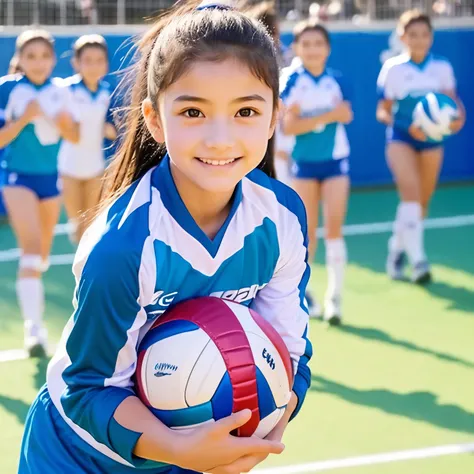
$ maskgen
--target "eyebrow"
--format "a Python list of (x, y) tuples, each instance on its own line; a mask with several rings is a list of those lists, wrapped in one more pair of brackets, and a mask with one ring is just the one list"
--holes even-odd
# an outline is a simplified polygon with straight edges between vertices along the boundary
[[(177, 102), (193, 102), (206, 103), (210, 103), (210, 100), (201, 97), (188, 95), (182, 95), (177, 97), (174, 101)], [(257, 94), (252, 94), (254, 95), (245, 96), (237, 98), (232, 101), (234, 103), (241, 103), (251, 101), (255, 101), (266, 102), (266, 100), (261, 96)]]

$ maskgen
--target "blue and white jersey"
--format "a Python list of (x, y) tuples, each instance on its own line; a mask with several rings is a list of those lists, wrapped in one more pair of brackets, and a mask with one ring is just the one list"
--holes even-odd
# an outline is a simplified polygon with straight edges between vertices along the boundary
[[(298, 396), (298, 411), (310, 384), (310, 371), (307, 365), (313, 349), (307, 337), (308, 317), (304, 296), (310, 272), (307, 262), (307, 232), (305, 210), (300, 198), (290, 188), (255, 169), (238, 184), (229, 216), (214, 239), (210, 240), (197, 225), (181, 200), (171, 175), (169, 158), (165, 157), (159, 166), (146, 173), (93, 222), (82, 239), (77, 252), (73, 268), (77, 284), (74, 299), (75, 310), (65, 329), (58, 349), (48, 368), (47, 383), (51, 398), (62, 417), (79, 436), (98, 451), (124, 465), (138, 465), (132, 452), (140, 434), (131, 432), (120, 426), (113, 418), (116, 408), (133, 393), (132, 377), (136, 369), (138, 344), (155, 319), (164, 313), (170, 304), (196, 297), (211, 295), (232, 300), (253, 308), (273, 325), (285, 341), (293, 361), (296, 375), (293, 389)], [(142, 460), (140, 468), (151, 464)]]
[[(280, 85), (280, 96), (285, 106), (289, 107), (295, 104), (299, 105), (302, 117), (314, 117), (332, 111), (341, 101), (349, 99), (347, 89), (343, 84), (342, 76), (338, 73), (329, 69), (324, 71), (319, 77), (314, 76), (301, 65), (289, 74), (282, 74)], [(338, 123), (331, 123), (320, 126), (309, 132), (296, 136), (292, 157), (295, 162), (314, 162), (346, 158), (351, 154), (349, 144), (344, 124)]]
[(0, 79), (0, 117), (6, 122), (20, 118), (25, 111), (28, 104), (33, 100), (37, 100), (44, 114), (25, 127), (19, 134), (5, 149), (4, 159), (8, 164), (8, 169), (15, 172), (29, 174), (54, 174), (57, 170), (57, 158), (61, 137), (59, 131), (54, 123), (54, 119), (58, 113), (66, 108), (66, 99), (64, 90), (61, 86), (62, 80), (55, 78), (47, 80), (44, 84), (39, 86), (32, 83), (24, 76), (20, 74), (6, 76)]
[(80, 141), (74, 144), (66, 140), (62, 142), (58, 158), (59, 166), (59, 171), (63, 174), (80, 179), (88, 179), (101, 175), (105, 167), (104, 142), (104, 126), (107, 121), (111, 121), (111, 114), (109, 113), (110, 99), (112, 91), (110, 85), (104, 81), (100, 81), (96, 92), (89, 90), (80, 76), (76, 75), (65, 80), (64, 84), (68, 92), (68, 104), (75, 120), (80, 124)]
[(379, 98), (393, 101), (394, 126), (403, 130), (408, 130), (412, 122), (413, 111), (420, 98), (430, 92), (452, 91), (457, 87), (452, 66), (447, 59), (431, 54), (421, 63), (414, 63), (408, 54), (402, 54), (386, 61), (382, 68), (377, 81), (377, 86)]

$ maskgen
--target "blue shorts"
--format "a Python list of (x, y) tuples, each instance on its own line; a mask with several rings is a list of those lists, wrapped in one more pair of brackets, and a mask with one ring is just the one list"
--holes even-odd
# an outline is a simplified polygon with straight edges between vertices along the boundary
[(425, 142), (416, 140), (406, 131), (399, 128), (388, 127), (386, 131), (386, 137), (387, 143), (398, 142), (404, 143), (408, 145), (418, 152), (420, 151), (434, 149), (442, 146), (442, 144), (430, 142)]
[(341, 159), (333, 159), (317, 162), (293, 162), (292, 167), (292, 173), (295, 178), (302, 179), (310, 179), (322, 182), (330, 178), (341, 176), (345, 176), (349, 174), (349, 162), (347, 158)]
[(34, 174), (25, 174), (7, 170), (4, 174), (2, 186), (7, 187), (24, 187), (31, 190), (38, 198), (40, 200), (50, 199), (58, 196), (61, 194), (60, 187), (59, 178), (57, 173), (44, 175)]
[(121, 474), (135, 474), (140, 471), (149, 474), (190, 474), (194, 471), (183, 470), (177, 467), (153, 463), (159, 467), (143, 466), (143, 469), (134, 468), (119, 463), (98, 452), (78, 436), (63, 419), (51, 400), (47, 387), (43, 386), (32, 405), (27, 416), (21, 449), (18, 474), (57, 474), (61, 473), (74, 474), (104, 474), (108, 473)]

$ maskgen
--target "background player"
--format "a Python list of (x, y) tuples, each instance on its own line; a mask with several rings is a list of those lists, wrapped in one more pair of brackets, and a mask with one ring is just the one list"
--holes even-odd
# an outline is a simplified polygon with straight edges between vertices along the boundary
[(83, 235), (87, 222), (88, 212), (98, 204), (102, 176), (105, 168), (104, 139), (114, 140), (117, 134), (109, 110), (111, 92), (110, 85), (102, 79), (108, 72), (108, 53), (106, 41), (102, 36), (94, 34), (81, 36), (74, 44), (74, 54), (73, 65), (78, 74), (64, 81), (70, 93), (68, 100), (73, 113), (80, 126), (79, 130), (80, 136), (78, 143), (74, 143), (64, 140), (59, 151), (58, 164), (62, 180), (64, 201), (69, 220), (71, 232), (70, 236), (72, 242), (77, 243)]
[(18, 302), (25, 322), (25, 347), (33, 357), (43, 355), (45, 351), (46, 337), (42, 322), (44, 307), (44, 292), (40, 274), (47, 269), (54, 228), (59, 216), (60, 205), (57, 168), (57, 155), (61, 136), (74, 141), (78, 138), (77, 126), (65, 109), (64, 94), (57, 81), (50, 78), (55, 62), (53, 39), (48, 32), (41, 30), (29, 30), (19, 36), (16, 44), (18, 65), (23, 73), (4, 77), (0, 81), (0, 110), (6, 122), (0, 130), (0, 148), (6, 147), (3, 158), (7, 165), (4, 180), (3, 194), (10, 221), (22, 253), (19, 264), (17, 287)]
[[(339, 324), (341, 319), (341, 303), (344, 271), (347, 259), (345, 243), (342, 234), (342, 227), (345, 217), (349, 191), (348, 160), (350, 149), (344, 125), (352, 122), (352, 109), (348, 100), (347, 89), (343, 84), (340, 74), (326, 68), (326, 62), (330, 52), (330, 40), (327, 29), (313, 20), (298, 23), (294, 31), (294, 44), (295, 54), (302, 60), (302, 65), (284, 78), (281, 85), (281, 97), (286, 107), (283, 122), (283, 133), (296, 136), (292, 154), (294, 179), (293, 186), (304, 202), (308, 214), (309, 258), (312, 262), (315, 255), (317, 240), (316, 235), (319, 202), (322, 201), (326, 236), (326, 263), (328, 274), (328, 284), (324, 305), (324, 317), (332, 324)], [(308, 293), (307, 298), (314, 316), (318, 316), (319, 310), (315, 297)]]
[(429, 204), (436, 186), (443, 159), (443, 148), (441, 144), (427, 142), (424, 133), (412, 123), (413, 110), (420, 97), (429, 92), (442, 92), (448, 94), (458, 102), (463, 116), (451, 124), (452, 132), (458, 132), (464, 124), (464, 109), (456, 94), (456, 83), (452, 67), (448, 60), (429, 53), (433, 40), (433, 34), (431, 22), (428, 16), (416, 10), (411, 10), (404, 13), (399, 19), (398, 32), (408, 51), (385, 62), (380, 73), (377, 84), (380, 98), (377, 109), (377, 119), (388, 126), (387, 135), (386, 157), (397, 186), (400, 198), (393, 229), (393, 234), (389, 241), (389, 250), (386, 266), (388, 275), (394, 279), (400, 279), (404, 277), (405, 251), (412, 267), (412, 281), (422, 284), (431, 280), (430, 266), (425, 253), (422, 220), (426, 216)]

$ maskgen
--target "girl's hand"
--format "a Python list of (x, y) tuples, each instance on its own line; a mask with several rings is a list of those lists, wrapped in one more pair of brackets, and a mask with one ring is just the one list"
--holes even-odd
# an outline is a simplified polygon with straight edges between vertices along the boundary
[(35, 100), (33, 100), (28, 103), (22, 118), (26, 123), (29, 123), (39, 116), (43, 115), (43, 113), (38, 102)]
[(178, 452), (177, 459), (179, 467), (202, 472), (208, 472), (240, 474), (239, 470), (228, 470), (212, 471), (219, 466), (224, 466), (218, 469), (226, 469), (238, 459), (253, 455), (267, 457), (269, 453), (280, 454), (284, 448), (283, 444), (276, 440), (269, 439), (263, 440), (255, 437), (247, 438), (241, 438), (231, 435), (233, 431), (242, 426), (250, 419), (251, 414), (250, 410), (244, 410), (213, 423), (206, 424), (200, 427), (186, 431), (180, 432), (182, 439), (177, 447)]
[[(237, 474), (250, 472), (253, 468), (262, 462), (268, 457), (268, 453), (263, 453), (259, 454), (251, 454), (240, 458), (231, 464), (223, 466), (220, 466), (210, 471), (209, 474)], [(284, 415), (278, 423), (265, 439), (271, 441), (280, 442), (287, 426), (290, 418), (297, 405), (297, 396), (293, 391), (291, 397)]]
[(452, 121), (449, 127), (453, 134), (455, 134), (459, 132), (463, 127), (465, 122), (464, 118), (459, 118), (457, 119)]
[(350, 103), (346, 101), (339, 103), (333, 111), (335, 119), (335, 121), (344, 124), (348, 124), (352, 122), (353, 118), (353, 113), (352, 108)]
[(424, 142), (427, 141), (427, 137), (425, 133), (418, 126), (414, 124), (413, 124), (409, 127), (408, 131), (412, 138), (416, 139), (415, 140)]
[(80, 138), (80, 129), (79, 124), (75, 122), (69, 113), (65, 111), (60, 111), (57, 115), (54, 120), (55, 125), (57, 126), (62, 137), (68, 141), (75, 144), (79, 142)]
[(112, 123), (105, 123), (104, 128), (104, 137), (109, 140), (112, 141), (114, 141), (117, 137), (117, 131), (115, 127)]

